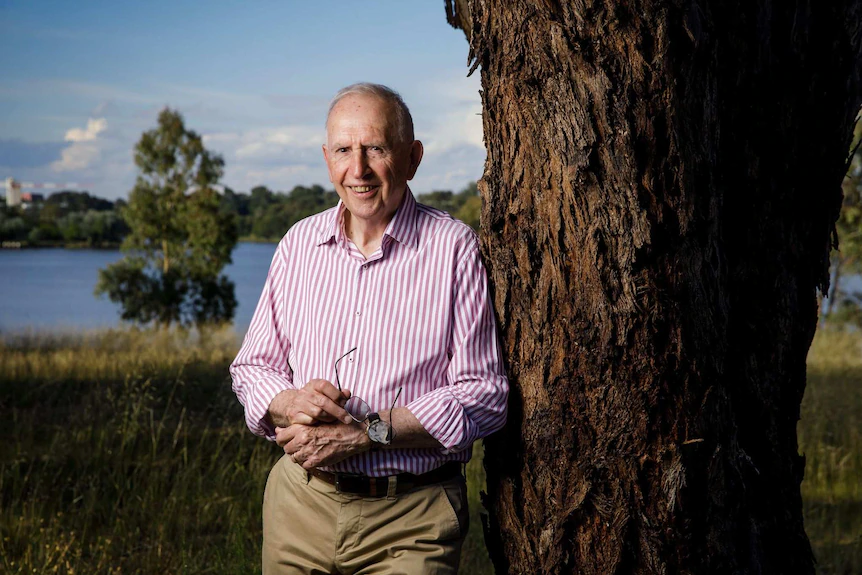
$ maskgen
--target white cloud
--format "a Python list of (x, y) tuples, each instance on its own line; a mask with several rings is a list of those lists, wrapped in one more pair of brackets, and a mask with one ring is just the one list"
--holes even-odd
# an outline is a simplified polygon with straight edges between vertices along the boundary
[(74, 144), (61, 152), (61, 159), (52, 163), (51, 168), (57, 172), (73, 171), (87, 168), (101, 156), (97, 146), (86, 144)]
[(325, 132), (321, 125), (282, 125), (269, 128), (254, 128), (239, 132), (225, 132), (205, 134), (204, 141), (207, 146), (224, 156), (226, 163), (225, 184), (237, 190), (247, 190), (257, 185), (264, 185), (277, 190), (288, 190), (299, 184), (309, 185), (317, 183), (325, 185), (328, 180), (320, 146), (325, 142)]
[(296, 165), (294, 166), (287, 166), (279, 168), (275, 168), (270, 170), (249, 170), (246, 174), (246, 180), (258, 182), (276, 182), (287, 178), (291, 178), (311, 171), (311, 167), (304, 165)]
[(100, 118), (96, 119), (90, 118), (85, 129), (75, 128), (68, 130), (65, 136), (65, 141), (78, 142), (86, 142), (95, 140), (99, 133), (103, 132), (107, 127), (107, 120), (104, 118)]
[(61, 159), (52, 163), (51, 168), (56, 172), (62, 172), (86, 169), (100, 158), (101, 152), (97, 140), (98, 136), (107, 129), (107, 120), (103, 118), (89, 118), (86, 128), (72, 128), (66, 132), (65, 140), (73, 143), (61, 151)]
[(217, 133), (205, 135), (204, 142), (225, 145), (232, 145), (232, 153), (239, 159), (247, 160), (262, 159), (260, 160), (282, 158), (298, 151), (318, 150), (325, 141), (325, 131), (319, 126), (294, 125), (272, 128), (266, 128), (254, 129), (239, 133)]
[(472, 104), (462, 105), (443, 115), (427, 130), (418, 134), (423, 140), (426, 153), (439, 153), (465, 144), (484, 149), (483, 138), (483, 129), (481, 113), (481, 103)]
[(410, 184), (413, 191), (418, 194), (426, 193), (435, 190), (446, 190), (459, 191), (470, 182), (481, 178), (486, 153), (483, 148), (468, 144), (461, 144), (440, 152), (425, 155), (414, 179)]

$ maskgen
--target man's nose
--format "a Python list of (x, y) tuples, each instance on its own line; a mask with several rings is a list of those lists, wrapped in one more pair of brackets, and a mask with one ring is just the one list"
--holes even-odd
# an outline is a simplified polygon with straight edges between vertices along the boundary
[(369, 168), (366, 155), (363, 150), (358, 150), (353, 155), (351, 165), (351, 175), (356, 178), (363, 178), (367, 173)]

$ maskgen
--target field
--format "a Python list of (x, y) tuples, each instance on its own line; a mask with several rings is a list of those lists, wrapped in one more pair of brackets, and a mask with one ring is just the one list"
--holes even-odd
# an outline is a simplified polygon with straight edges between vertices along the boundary
[[(230, 390), (226, 368), (239, 345), (235, 335), (227, 329), (194, 336), (178, 332), (113, 331), (70, 335), (8, 336), (0, 342), (0, 573), (55, 573), (104, 574), (219, 573), (259, 573), (260, 503), (267, 472), (281, 452), (276, 446), (253, 437), (242, 424), (241, 410)], [(823, 575), (862, 573), (862, 337), (859, 333), (829, 332), (818, 334), (809, 358), (809, 383), (799, 427), (800, 448), (809, 462), (803, 487), (807, 528)], [(482, 541), (478, 494), (483, 478), (477, 456), (468, 469), (472, 519), (461, 571), (468, 574), (490, 573)]]

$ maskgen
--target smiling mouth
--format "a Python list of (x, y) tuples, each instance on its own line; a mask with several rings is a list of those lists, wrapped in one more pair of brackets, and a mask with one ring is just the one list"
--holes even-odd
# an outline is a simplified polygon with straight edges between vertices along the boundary
[(367, 186), (348, 186), (353, 192), (358, 193), (366, 193), (371, 191), (375, 189), (380, 186), (369, 186), (365, 185)]

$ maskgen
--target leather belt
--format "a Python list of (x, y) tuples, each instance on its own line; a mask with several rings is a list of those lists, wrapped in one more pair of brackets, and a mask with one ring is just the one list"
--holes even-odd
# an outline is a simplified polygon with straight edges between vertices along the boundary
[(442, 482), (456, 477), (462, 474), (462, 463), (456, 462), (448, 462), (440, 467), (423, 474), (418, 475), (407, 473), (381, 477), (371, 477), (357, 474), (341, 473), (332, 473), (316, 469), (306, 470), (310, 475), (336, 487), (336, 492), (375, 497), (390, 496), (401, 494), (416, 488)]

